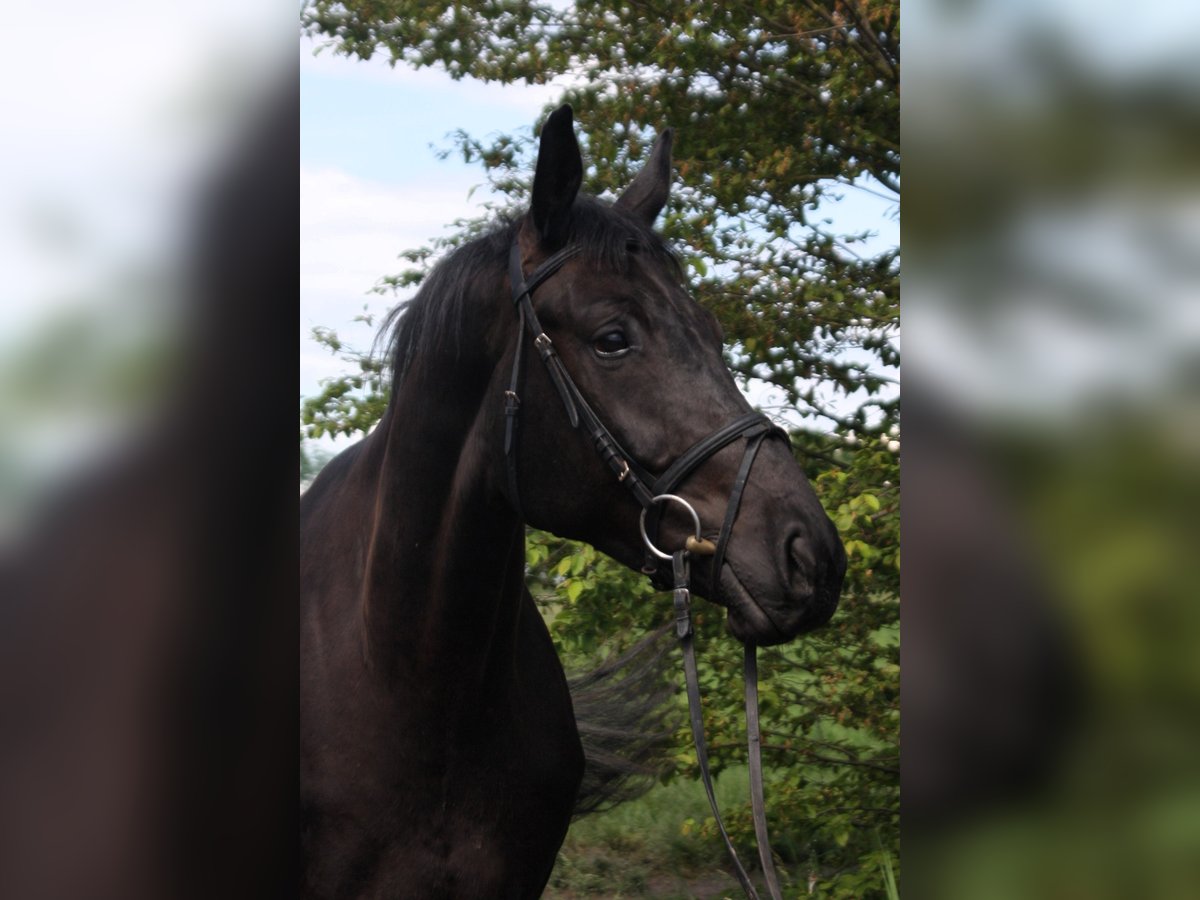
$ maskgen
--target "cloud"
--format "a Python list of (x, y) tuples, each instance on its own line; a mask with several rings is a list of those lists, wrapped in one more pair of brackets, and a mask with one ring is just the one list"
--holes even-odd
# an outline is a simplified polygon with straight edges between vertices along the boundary
[[(447, 225), (458, 218), (478, 214), (485, 191), (467, 199), (469, 188), (478, 180), (467, 171), (453, 172), (432, 182), (426, 178), (387, 184), (357, 177), (334, 167), (300, 166), (300, 320), (301, 336), (300, 391), (307, 396), (317, 390), (317, 380), (341, 371), (340, 365), (309, 337), (314, 326), (330, 327), (355, 348), (366, 349), (374, 335), (371, 327), (353, 321), (367, 303), (373, 312), (380, 313), (395, 301), (367, 293), (381, 277), (401, 271), (407, 265), (397, 257), (402, 251), (427, 244), (431, 238), (445, 233)], [(333, 361), (333, 367), (320, 361)]]

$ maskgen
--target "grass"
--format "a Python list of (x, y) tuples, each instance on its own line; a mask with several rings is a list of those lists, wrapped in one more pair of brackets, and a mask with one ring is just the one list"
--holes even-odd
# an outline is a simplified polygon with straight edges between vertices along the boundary
[[(606, 812), (576, 820), (566, 837), (545, 898), (602, 897), (711, 898), (742, 896), (735, 879), (727, 870), (726, 852), (718, 836), (700, 833), (702, 825), (711, 814), (702, 785), (697, 781), (658, 785), (641, 798)], [(724, 771), (716, 782), (717, 798), (722, 810), (733, 809), (746, 802), (749, 781), (745, 767)]]
[(880, 865), (882, 878), (888, 900), (899, 900), (899, 893), (892, 860), (891, 854), (884, 851), (878, 829), (875, 828), (875, 844), (881, 859)]

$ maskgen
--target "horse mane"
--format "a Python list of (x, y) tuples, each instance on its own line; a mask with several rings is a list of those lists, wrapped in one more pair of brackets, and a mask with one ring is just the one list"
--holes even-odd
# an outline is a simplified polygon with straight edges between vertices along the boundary
[[(399, 384), (421, 352), (450, 352), (458, 356), (458, 339), (467, 310), (479, 307), (481, 295), (506, 277), (510, 246), (521, 226), (521, 220), (503, 216), (481, 236), (455, 249), (432, 268), (414, 297), (393, 307), (384, 318), (375, 344), (382, 347), (395, 384)], [(582, 259), (598, 271), (628, 272), (632, 253), (645, 254), (665, 267), (674, 279), (682, 281), (682, 268), (678, 258), (664, 239), (636, 215), (591, 196), (579, 195), (573, 204), (566, 242), (579, 244), (583, 248)]]

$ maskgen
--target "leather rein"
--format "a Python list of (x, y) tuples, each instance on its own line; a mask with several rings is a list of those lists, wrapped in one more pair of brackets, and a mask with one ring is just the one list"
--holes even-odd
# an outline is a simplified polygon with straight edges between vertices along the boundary
[[(539, 322), (531, 301), (534, 290), (583, 249), (572, 244), (550, 256), (529, 275), (524, 273), (518, 242), (514, 239), (509, 254), (509, 271), (513, 302), (520, 321), (509, 386), (504, 395), (505, 429), (504, 448), (510, 497), (523, 518), (517, 480), (517, 453), (525, 339), (528, 334), (562, 402), (572, 429), (584, 428), (600, 457), (641, 506), (640, 530), (647, 552), (642, 570), (658, 586), (672, 588), (677, 634), (682, 649), (691, 728), (704, 787), (717, 825), (745, 894), (754, 900), (760, 897), (736, 852), (720, 815), (710, 772), (704, 730), (690, 610), (690, 560), (693, 555), (712, 556), (711, 581), (714, 596), (726, 550), (753, 462), (765, 438), (774, 436), (790, 442), (786, 433), (759, 412), (743, 415), (694, 444), (657, 477), (648, 472), (627, 453), (590, 406), (567, 371)], [(699, 516), (687, 501), (671, 492), (720, 449), (743, 437), (747, 441), (716, 543), (702, 537)], [(757, 688), (757, 647), (746, 642), (744, 656), (745, 700), (752, 813), (760, 862), (771, 898), (781, 900), (780, 888), (769, 845), (763, 791)], [(690, 513), (695, 528), (683, 548), (667, 553), (655, 545), (665, 504), (677, 503)]]

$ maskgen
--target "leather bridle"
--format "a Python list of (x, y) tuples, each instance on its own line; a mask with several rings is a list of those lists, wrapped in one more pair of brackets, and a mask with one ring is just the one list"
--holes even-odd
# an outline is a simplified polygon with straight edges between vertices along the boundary
[[(528, 334), (562, 402), (572, 429), (584, 428), (600, 457), (642, 507), (641, 530), (646, 553), (642, 571), (659, 587), (672, 587), (676, 614), (676, 632), (682, 648), (692, 730), (703, 782), (715, 819), (746, 895), (754, 900), (759, 897), (735, 851), (719, 812), (709, 770), (703, 727), (690, 610), (690, 556), (712, 556), (711, 585), (714, 595), (743, 492), (758, 451), (766, 437), (775, 436), (791, 443), (786, 433), (759, 412), (743, 415), (694, 444), (657, 477), (647, 471), (621, 445), (595, 413), (564, 366), (551, 341), (542, 328), (532, 304), (532, 292), (583, 249), (578, 245), (568, 245), (545, 260), (526, 277), (516, 239), (510, 247), (509, 270), (513, 302), (520, 320), (509, 385), (504, 396), (505, 428), (504, 448), (510, 499), (522, 516), (517, 474), (517, 454), (525, 339)], [(715, 544), (701, 535), (699, 517), (688, 502), (671, 493), (719, 450), (744, 437), (746, 445)], [(760, 860), (771, 896), (777, 900), (781, 896), (770, 850), (766, 824), (758, 722), (756, 645), (745, 643), (744, 667), (752, 810)], [(684, 547), (669, 554), (656, 547), (665, 503), (680, 503), (691, 513), (695, 527)]]

